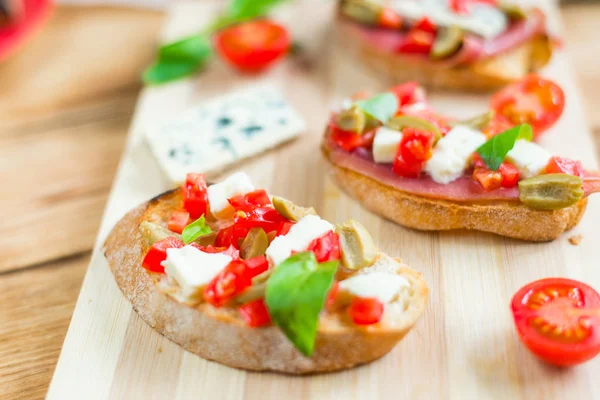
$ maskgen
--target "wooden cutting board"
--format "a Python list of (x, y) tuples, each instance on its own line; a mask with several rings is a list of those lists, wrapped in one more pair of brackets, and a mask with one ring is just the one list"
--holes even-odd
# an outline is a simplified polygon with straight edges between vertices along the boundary
[[(317, 147), (331, 106), (344, 97), (362, 88), (383, 89), (388, 85), (363, 71), (336, 46), (332, 28), (334, 1), (309, 0), (297, 2), (280, 10), (282, 19), (287, 21), (297, 39), (306, 45), (304, 58), (290, 58), (265, 75), (254, 77), (242, 76), (219, 64), (193, 79), (158, 88), (145, 89), (141, 96), (122, 162), (109, 199), (92, 258), (47, 398), (51, 399), (80, 398), (93, 399), (115, 398), (132, 399), (164, 398), (259, 399), (300, 398), (304, 399), (493, 398), (573, 398), (586, 395), (600, 396), (600, 386), (596, 384), (600, 358), (578, 367), (565, 370), (551, 368), (537, 361), (517, 340), (509, 310), (509, 301), (514, 292), (529, 281), (554, 275), (582, 280), (600, 290), (600, 263), (597, 253), (600, 241), (595, 228), (600, 216), (600, 196), (591, 199), (586, 216), (578, 227), (552, 243), (531, 244), (475, 232), (424, 233), (399, 227), (368, 212), (342, 192), (324, 174), (324, 162)], [(424, 275), (432, 290), (427, 310), (412, 332), (387, 356), (371, 364), (343, 372), (305, 377), (245, 372), (204, 360), (186, 352), (151, 329), (133, 310), (121, 294), (99, 249), (114, 223), (131, 208), (171, 187), (152, 157), (142, 134), (144, 127), (178, 113), (193, 104), (258, 79), (276, 82), (308, 122), (307, 132), (297, 141), (238, 166), (250, 174), (256, 185), (305, 205), (314, 205), (323, 217), (335, 222), (353, 218), (363, 222), (386, 253), (399, 256)], [(561, 121), (543, 137), (542, 144), (555, 152), (581, 159), (588, 168), (597, 167), (592, 141), (585, 122), (580, 101), (565, 54), (559, 50), (546, 74), (559, 82), (567, 94), (567, 107)], [(218, 1), (209, 3), (182, 3), (173, 8), (163, 38), (167, 39), (195, 31), (216, 12)], [(475, 95), (434, 94), (430, 96), (440, 112), (466, 117), (486, 108), (488, 97)], [(580, 246), (571, 246), (566, 238), (577, 233), (584, 236)]]

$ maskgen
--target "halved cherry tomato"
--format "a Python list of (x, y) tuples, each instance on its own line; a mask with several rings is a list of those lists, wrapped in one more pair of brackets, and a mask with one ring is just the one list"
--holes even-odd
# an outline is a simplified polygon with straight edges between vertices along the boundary
[(563, 173), (581, 177), (585, 177), (585, 171), (582, 165), (581, 161), (577, 161), (557, 156), (553, 156), (550, 160), (548, 164), (545, 169), (546, 173)]
[(584, 283), (569, 279), (561, 278), (548, 278), (532, 282), (526, 285), (515, 294), (511, 303), (511, 307), (517, 331), (521, 340), (536, 356), (549, 363), (559, 366), (569, 366), (581, 363), (594, 357), (600, 352), (600, 295), (592, 288)]
[(348, 312), (353, 322), (358, 325), (367, 325), (374, 324), (380, 321), (383, 315), (384, 306), (377, 298), (354, 298), (348, 310)]
[(266, 326), (271, 324), (271, 319), (263, 298), (249, 302), (239, 307), (239, 311), (241, 316), (248, 325), (252, 327), (257, 327)]
[(437, 31), (437, 27), (428, 17), (424, 17), (415, 23), (415, 24), (412, 29), (430, 33), (435, 34)]
[(252, 278), (267, 270), (269, 265), (266, 257), (261, 256), (246, 260), (235, 260), (231, 262), (205, 287), (203, 295), (204, 299), (209, 303), (217, 307), (222, 306), (231, 300), (232, 298), (241, 293), (251, 285)]
[(191, 221), (189, 212), (181, 210), (177, 210), (172, 212), (171, 216), (168, 222), (168, 229), (173, 232), (181, 234), (183, 230)]
[(421, 30), (415, 29), (411, 29), (407, 34), (401, 44), (398, 46), (397, 51), (401, 53), (418, 54), (429, 54), (432, 48), (435, 38), (435, 34)]
[(489, 138), (497, 135), (515, 126), (511, 121), (502, 115), (495, 113), (494, 117), (490, 123), (482, 132)]
[(339, 260), (341, 256), (339, 238), (337, 234), (332, 231), (330, 231), (320, 237), (315, 239), (310, 242), (307, 248), (307, 251), (311, 251), (314, 253), (317, 260), (320, 263), (333, 260)]
[(271, 201), (266, 191), (262, 189), (260, 189), (248, 193), (242, 196), (242, 195), (235, 196), (227, 200), (236, 210), (243, 209), (253, 208), (259, 206), (266, 206), (271, 205)]
[(174, 237), (168, 237), (153, 244), (144, 258), (142, 264), (143, 268), (153, 272), (164, 273), (164, 268), (161, 264), (162, 261), (166, 260), (167, 256), (166, 250), (169, 248), (180, 248), (185, 245), (183, 241)]
[(515, 125), (527, 123), (532, 126), (535, 138), (552, 126), (559, 118), (564, 110), (565, 100), (563, 91), (558, 85), (551, 81), (542, 78), (536, 75), (530, 75), (520, 81), (512, 84), (506, 87), (494, 95), (491, 101), (491, 107), (499, 114), (505, 117)]
[(402, 19), (400, 15), (396, 12), (390, 8), (384, 7), (381, 11), (378, 17), (377, 25), (384, 28), (395, 29), (400, 29), (402, 26)]
[(405, 128), (402, 132), (403, 136), (399, 145), (399, 151), (405, 161), (409, 163), (422, 163), (428, 160), (432, 155), (432, 149), (435, 138), (434, 133), (412, 128)]
[(245, 22), (224, 29), (218, 32), (215, 36), (215, 46), (217, 51), (223, 59), (233, 66), (244, 71), (258, 71), (267, 68), (287, 53), (290, 47), (290, 38), (286, 28), (272, 21), (264, 19), (252, 20), (254, 21)]
[(334, 123), (330, 123), (330, 131), (331, 139), (345, 151), (350, 152), (360, 147), (370, 149), (372, 146), (375, 134), (375, 129), (364, 133), (360, 135), (353, 132), (345, 131), (338, 128)]
[(206, 253), (222, 253), (230, 256), (234, 260), (239, 259), (239, 250), (232, 246), (226, 247), (216, 247), (212, 245), (202, 246), (196, 243), (191, 243), (191, 245)]
[(182, 188), (183, 196), (183, 204), (184, 208), (190, 215), (191, 219), (196, 219), (205, 214), (206, 214), (208, 203), (207, 186), (204, 174), (189, 173), (187, 174), (185, 183)]
[(396, 86), (390, 89), (389, 91), (395, 94), (398, 99), (399, 110), (406, 106), (411, 106), (417, 104), (423, 104), (425, 107), (427, 103), (426, 99), (425, 90), (416, 82), (407, 82)]

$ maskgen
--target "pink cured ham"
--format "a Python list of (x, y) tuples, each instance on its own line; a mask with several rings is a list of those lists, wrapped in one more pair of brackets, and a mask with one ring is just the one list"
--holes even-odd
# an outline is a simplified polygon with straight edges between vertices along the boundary
[[(490, 40), (486, 40), (474, 35), (467, 35), (460, 50), (452, 56), (440, 61), (430, 61), (436, 63), (441, 67), (451, 67), (476, 61), (485, 58), (491, 57), (507, 51), (545, 32), (545, 16), (540, 10), (534, 9), (527, 19), (514, 23), (502, 34)], [(364, 27), (358, 24), (353, 24), (354, 31), (372, 47), (385, 52), (395, 53), (405, 37), (405, 33), (385, 29)], [(417, 55), (403, 54), (404, 57), (420, 60), (429, 60), (423, 56)]]
[[(378, 164), (373, 161), (370, 152), (361, 153), (356, 151), (352, 153), (346, 152), (327, 137), (326, 144), (330, 161), (335, 165), (355, 172), (368, 177), (397, 190), (422, 197), (460, 202), (497, 201), (519, 201), (519, 192), (518, 187), (508, 189), (502, 188), (492, 191), (486, 191), (469, 177), (465, 176), (449, 184), (438, 184), (428, 177), (414, 179), (400, 177), (393, 172), (390, 164)], [(586, 196), (596, 192), (600, 192), (600, 174), (587, 172), (584, 178), (584, 191)]]

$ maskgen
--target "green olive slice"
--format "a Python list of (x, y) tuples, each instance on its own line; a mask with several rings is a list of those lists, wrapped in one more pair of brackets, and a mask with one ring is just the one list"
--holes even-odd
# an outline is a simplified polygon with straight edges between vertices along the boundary
[(266, 283), (261, 283), (259, 284), (254, 284), (235, 297), (234, 301), (239, 304), (244, 304), (256, 300), (265, 296)]
[(353, 132), (360, 134), (364, 131), (367, 121), (365, 113), (356, 105), (352, 105), (351, 107), (347, 109), (342, 111), (337, 117), (337, 126), (343, 130)]
[(379, 16), (381, 11), (381, 6), (378, 5), (369, 1), (359, 0), (347, 0), (342, 3), (341, 10), (341, 14), (363, 24), (372, 25), (376, 25)]
[(353, 220), (349, 220), (342, 224), (336, 225), (335, 232), (339, 235), (341, 254), (341, 262), (344, 267), (351, 270), (358, 270), (372, 265), (379, 251), (372, 239), (368, 231), (359, 223)]
[(515, 3), (503, 1), (498, 2), (498, 8), (511, 20), (521, 20), (527, 18), (527, 13), (522, 7)]
[(481, 131), (488, 127), (495, 115), (495, 111), (489, 111), (487, 112), (469, 119), (465, 120), (456, 121), (451, 123), (452, 126), (459, 126), (457, 125), (466, 126)]
[(255, 227), (250, 230), (241, 244), (240, 249), (240, 257), (243, 259), (249, 259), (260, 256), (264, 255), (267, 249), (269, 242), (267, 235), (263, 229), (259, 227)]
[(386, 126), (392, 129), (396, 130), (401, 131), (405, 128), (414, 128), (434, 133), (436, 143), (442, 136), (438, 127), (434, 124), (424, 119), (414, 116), (404, 115), (402, 116), (397, 116), (393, 117), (387, 122)]
[(272, 203), (277, 212), (287, 219), (296, 222), (308, 214), (317, 215), (315, 209), (311, 207), (307, 208), (295, 205), (294, 203), (284, 198), (276, 196), (273, 196)]
[(175, 233), (160, 225), (147, 221), (143, 221), (139, 226), (139, 230), (142, 235), (149, 243), (151, 245), (155, 243), (168, 237), (176, 237), (181, 239), (181, 235)]
[(579, 177), (567, 174), (546, 174), (519, 181), (519, 199), (526, 205), (534, 209), (547, 210), (556, 210), (568, 207), (574, 205), (583, 197), (584, 193), (582, 186), (584, 182)]
[(443, 30), (437, 35), (430, 53), (430, 58), (438, 60), (448, 57), (456, 53), (462, 45), (464, 36), (464, 31), (459, 27), (454, 25)]

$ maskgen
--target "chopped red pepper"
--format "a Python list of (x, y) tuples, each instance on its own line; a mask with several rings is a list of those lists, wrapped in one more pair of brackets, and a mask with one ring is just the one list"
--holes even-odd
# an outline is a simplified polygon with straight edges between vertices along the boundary
[(377, 25), (384, 28), (395, 29), (400, 29), (402, 26), (402, 19), (400, 15), (396, 12), (390, 8), (384, 7), (381, 11), (378, 17)]
[(239, 307), (239, 311), (241, 316), (248, 325), (252, 327), (257, 327), (266, 326), (271, 324), (271, 319), (263, 298), (249, 302)]
[(183, 194), (183, 205), (185, 210), (189, 212), (191, 218), (195, 220), (206, 213), (208, 204), (207, 184), (206, 183), (204, 174), (189, 173), (186, 177), (186, 181), (182, 188)]
[(406, 162), (411, 163), (421, 163), (428, 160), (432, 155), (432, 149), (435, 138), (434, 133), (412, 128), (405, 128), (402, 133), (403, 134), (402, 139), (399, 145), (399, 151)]
[(181, 234), (184, 229), (191, 221), (190, 215), (187, 211), (181, 210), (177, 210), (172, 212), (171, 216), (168, 222), (168, 229), (173, 232)]
[(354, 298), (348, 310), (350, 316), (354, 323), (358, 325), (370, 325), (379, 322), (383, 316), (384, 306), (377, 298)]
[(340, 249), (339, 236), (332, 231), (330, 231), (325, 234), (311, 241), (307, 247), (307, 251), (311, 251), (314, 253), (317, 260), (320, 263), (333, 260), (339, 260), (341, 256)]
[(370, 149), (372, 146), (375, 134), (375, 129), (361, 134), (357, 134), (353, 132), (345, 131), (339, 128), (332, 122), (330, 125), (331, 139), (342, 148), (346, 151), (350, 152), (360, 147)]
[(268, 269), (268, 260), (263, 256), (247, 260), (235, 260), (229, 263), (204, 289), (204, 299), (209, 303), (217, 307), (222, 306), (231, 300), (232, 298), (241, 293), (246, 289), (251, 286), (251, 281), (253, 277), (258, 275)]
[(236, 210), (242, 209), (250, 209), (259, 206), (266, 206), (271, 205), (271, 201), (266, 191), (262, 189), (250, 192), (242, 196), (242, 195), (235, 196), (227, 200)]
[(548, 164), (545, 169), (546, 173), (563, 173), (581, 177), (585, 177), (585, 171), (583, 167), (581, 162), (557, 156), (553, 156), (550, 160)]
[(164, 273), (164, 268), (161, 264), (162, 261), (166, 260), (167, 256), (166, 250), (169, 248), (180, 248), (185, 245), (183, 241), (177, 238), (173, 237), (168, 237), (153, 244), (150, 248), (148, 252), (143, 259), (142, 266), (146, 269), (150, 271), (160, 273)]

